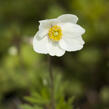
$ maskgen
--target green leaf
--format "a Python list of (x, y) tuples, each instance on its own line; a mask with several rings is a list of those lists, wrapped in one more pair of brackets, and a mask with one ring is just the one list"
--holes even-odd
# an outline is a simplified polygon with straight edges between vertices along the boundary
[(40, 99), (31, 97), (25, 97), (25, 99), (31, 103), (36, 104), (47, 104), (48, 102), (48, 100), (45, 100), (41, 98)]
[(37, 105), (33, 106), (25, 104), (23, 105), (21, 105), (21, 109), (43, 109), (43, 108)]
[(20, 106), (21, 108), (22, 109), (34, 109), (32, 106), (25, 104)]

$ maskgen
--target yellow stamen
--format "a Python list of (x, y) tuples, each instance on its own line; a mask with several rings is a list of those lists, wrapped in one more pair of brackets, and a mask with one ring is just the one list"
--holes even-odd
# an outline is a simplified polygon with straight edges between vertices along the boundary
[(62, 37), (62, 31), (60, 26), (55, 25), (53, 26), (49, 29), (49, 33), (48, 34), (49, 38), (53, 40), (54, 41), (59, 41)]

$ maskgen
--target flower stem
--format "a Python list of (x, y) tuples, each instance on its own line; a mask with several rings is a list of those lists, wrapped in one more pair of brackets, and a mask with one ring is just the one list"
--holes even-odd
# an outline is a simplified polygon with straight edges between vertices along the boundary
[(51, 109), (55, 109), (55, 103), (54, 90), (54, 77), (52, 69), (52, 57), (50, 56), (48, 56), (49, 62), (49, 68), (50, 82), (50, 89), (51, 101), (50, 105), (51, 103)]

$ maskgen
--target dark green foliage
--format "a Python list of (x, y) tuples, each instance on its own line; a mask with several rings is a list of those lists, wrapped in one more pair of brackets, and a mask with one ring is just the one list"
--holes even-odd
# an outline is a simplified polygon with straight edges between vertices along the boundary
[[(31, 95), (26, 97), (25, 96), (25, 100), (32, 104), (33, 105), (28, 105), (28, 106), (24, 104), (25, 105), (20, 106), (24, 109), (26, 108), (28, 109), (30, 107), (33, 109), (34, 109), (34, 106), (38, 106), (43, 108), (41, 109), (44, 109), (44, 107), (48, 109), (50, 109), (50, 94), (49, 81), (45, 81), (48, 79), (44, 78), (46, 79), (44, 80), (42, 85), (41, 86), (40, 90), (35, 90), (35, 88), (32, 92), (31, 90)], [(69, 85), (67, 84), (66, 86), (66, 82), (67, 82), (69, 81), (63, 82), (62, 83), (62, 78), (60, 74), (57, 74), (57, 76), (55, 76), (55, 95), (56, 109), (72, 109), (73, 107), (73, 105), (72, 105), (74, 101), (74, 96), (69, 98), (67, 99), (69, 100), (65, 100), (66, 90), (67, 92), (67, 88)]]

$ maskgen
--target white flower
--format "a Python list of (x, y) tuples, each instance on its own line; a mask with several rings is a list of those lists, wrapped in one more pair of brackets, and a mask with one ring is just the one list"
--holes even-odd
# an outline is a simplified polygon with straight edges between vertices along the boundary
[(81, 36), (85, 33), (85, 29), (84, 29), (80, 26), (77, 24), (76, 24), (78, 20), (78, 17), (74, 15), (70, 14), (66, 14), (64, 15), (57, 17), (59, 18), (53, 19), (43, 20), (39, 21), (40, 23), (39, 30), (34, 37), (33, 42), (33, 47), (36, 52), (44, 54), (48, 54), (52, 56), (60, 56), (64, 55), (65, 51), (75, 51), (79, 50), (83, 48), (84, 42)]

